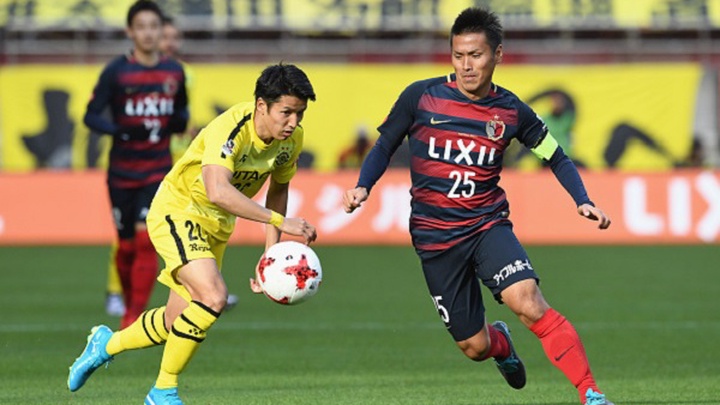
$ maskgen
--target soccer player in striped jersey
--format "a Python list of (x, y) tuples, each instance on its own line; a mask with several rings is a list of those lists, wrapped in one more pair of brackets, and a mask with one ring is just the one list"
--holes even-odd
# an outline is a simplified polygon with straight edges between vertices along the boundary
[(573, 199), (581, 216), (599, 222), (599, 229), (606, 229), (611, 220), (591, 202), (576, 168), (556, 142), (540, 118), (515, 95), (491, 81), (495, 68), (502, 58), (502, 27), (496, 15), (481, 8), (468, 8), (457, 17), (451, 30), (451, 57), (454, 74), (413, 83), (402, 92), (384, 123), (379, 127), (380, 137), (363, 163), (357, 185), (345, 193), (343, 200), (346, 211), (351, 212), (360, 206), (387, 167), (391, 156), (407, 135), (411, 152), (412, 206), (410, 228), (413, 244), (420, 259), (429, 291), (443, 322), (463, 353), (472, 360), (481, 361), (492, 358), (509, 385), (518, 390), (526, 384), (525, 369), (513, 346), (507, 325), (501, 320), (488, 325), (478, 279), (489, 289), (496, 300), (508, 306), (539, 339), (550, 361), (561, 370), (576, 388), (582, 405), (611, 405), (596, 385), (582, 342), (572, 324), (546, 302), (538, 286), (538, 277), (525, 251), (514, 234), (509, 216), (509, 206), (504, 190), (498, 185), (504, 151), (512, 139), (516, 139), (550, 165), (554, 174)]
[[(97, 132), (112, 135), (112, 140), (107, 181), (114, 220), (118, 235), (117, 249), (114, 253), (115, 263), (124, 294), (125, 312), (121, 321), (121, 327), (127, 327), (144, 311), (152, 291), (158, 271), (157, 257), (146, 230), (145, 217), (151, 201), (160, 183), (173, 164), (169, 148), (171, 134), (184, 132), (188, 120), (187, 99), (184, 70), (180, 63), (161, 54), (159, 46), (162, 30), (162, 12), (154, 1), (139, 0), (130, 7), (127, 16), (127, 34), (135, 46), (128, 54), (117, 57), (104, 68), (96, 85), (84, 119), (86, 125)], [(112, 119), (106, 118), (103, 113), (108, 108)]]
[[(266, 224), (266, 249), (278, 242), (282, 233), (303, 237), (308, 244), (316, 239), (315, 227), (302, 218), (286, 218), (289, 183), (297, 169), (297, 160), (302, 148), (304, 133), (300, 124), (309, 100), (315, 100), (315, 93), (305, 73), (294, 65), (279, 64), (267, 67), (256, 82), (255, 101), (235, 105), (208, 124), (193, 141), (188, 150), (165, 178), (152, 202), (147, 218), (148, 229), (153, 243), (166, 264), (157, 280), (171, 289), (166, 305), (146, 311), (129, 327), (114, 333), (105, 325), (93, 327), (86, 347), (70, 368), (67, 385), (72, 392), (78, 390), (95, 370), (121, 352), (165, 344), (158, 378), (145, 399), (145, 405), (182, 405), (177, 389), (179, 376), (225, 307), (227, 300), (227, 288), (220, 272), (223, 254), (238, 217)], [(259, 205), (251, 199), (270, 178), (265, 206)], [(250, 289), (257, 294), (263, 291), (251, 278)], [(241, 227), (249, 226), (248, 222), (241, 222)]]

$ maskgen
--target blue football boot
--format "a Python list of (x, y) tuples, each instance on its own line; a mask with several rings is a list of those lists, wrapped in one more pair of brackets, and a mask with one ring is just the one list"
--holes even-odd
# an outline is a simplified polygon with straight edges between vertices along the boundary
[(83, 351), (70, 368), (67, 384), (70, 391), (73, 392), (81, 388), (93, 372), (101, 366), (110, 362), (114, 358), (107, 353), (106, 348), (108, 342), (114, 333), (105, 325), (100, 325), (92, 328), (90, 334), (87, 339), (88, 343)]
[(606, 399), (604, 394), (599, 393), (594, 391), (593, 389), (589, 388), (585, 394), (586, 398), (585, 405), (615, 405)]
[(177, 387), (165, 389), (159, 389), (153, 386), (153, 387), (149, 392), (144, 401), (144, 405), (183, 405), (183, 403), (180, 399), (178, 395), (178, 391)]

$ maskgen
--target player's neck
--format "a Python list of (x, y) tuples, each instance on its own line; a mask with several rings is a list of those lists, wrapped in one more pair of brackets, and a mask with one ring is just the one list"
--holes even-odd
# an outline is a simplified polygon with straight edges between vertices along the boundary
[(458, 88), (465, 96), (474, 101), (480, 100), (484, 98), (489, 95), (492, 85), (491, 81), (486, 84), (482, 86), (475, 90), (476, 91), (471, 92), (459, 86)]
[(270, 144), (274, 138), (269, 134), (261, 120), (260, 120), (256, 111), (253, 118), (254, 124), (255, 132), (259, 139), (266, 144)]
[(160, 59), (161, 55), (162, 54), (158, 51), (144, 52), (136, 48), (133, 51), (133, 56), (136, 61), (141, 65), (145, 66), (150, 67), (157, 65)]

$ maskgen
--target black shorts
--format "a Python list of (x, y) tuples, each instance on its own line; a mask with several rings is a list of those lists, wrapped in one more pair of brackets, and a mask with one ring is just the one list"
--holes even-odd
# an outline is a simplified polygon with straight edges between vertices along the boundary
[(157, 191), (160, 183), (156, 183), (138, 188), (123, 188), (109, 187), (109, 192), (112, 208), (112, 212), (116, 229), (120, 239), (126, 239), (135, 237), (135, 224), (139, 222), (144, 222), (152, 200)]
[(456, 341), (461, 341), (476, 335), (485, 325), (485, 310), (480, 289), (479, 280), (489, 289), (497, 301), (501, 303), (500, 293), (509, 286), (521, 280), (532, 279), (539, 281), (526, 252), (512, 231), (512, 226), (508, 224), (495, 226), (448, 249), (440, 251), (416, 251), (420, 257), (427, 285), (438, 312), (446, 327)]

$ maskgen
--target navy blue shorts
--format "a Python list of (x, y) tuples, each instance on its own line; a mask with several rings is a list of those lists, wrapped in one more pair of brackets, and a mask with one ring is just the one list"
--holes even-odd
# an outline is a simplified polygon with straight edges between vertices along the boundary
[(139, 188), (123, 188), (109, 187), (109, 193), (112, 206), (112, 212), (116, 229), (120, 239), (126, 239), (135, 237), (135, 224), (139, 222), (144, 222), (148, 211), (153, 198), (156, 193), (160, 183), (155, 183)]
[(509, 223), (495, 226), (448, 249), (440, 251), (425, 251), (417, 250), (429, 290), (439, 314), (455, 341), (461, 341), (476, 335), (485, 325), (485, 311), (480, 288), (479, 280), (489, 289), (497, 301), (502, 304), (500, 293), (509, 286), (524, 279), (533, 279), (539, 281), (526, 252), (516, 237)]

